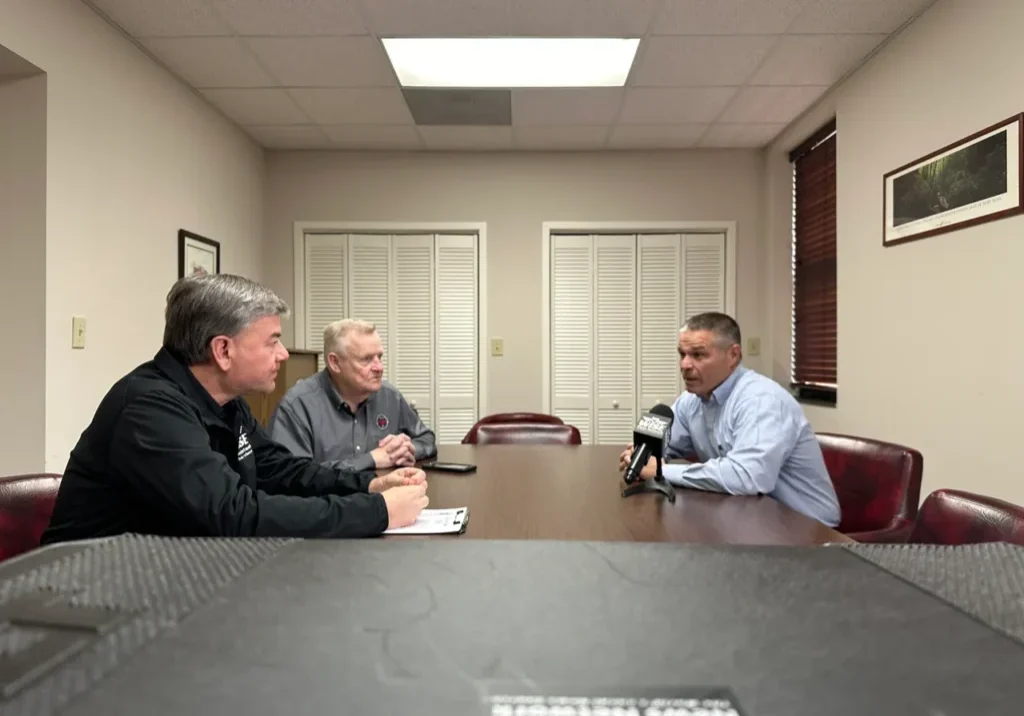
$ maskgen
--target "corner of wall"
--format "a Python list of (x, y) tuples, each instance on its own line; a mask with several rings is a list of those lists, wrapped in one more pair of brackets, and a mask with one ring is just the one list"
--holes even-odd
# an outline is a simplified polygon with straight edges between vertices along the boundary
[(47, 120), (47, 79), (44, 73), (0, 83), (0, 187), (0, 235), (5, 255), (0, 282), (0, 301), (17, 309), (9, 312), (5, 325), (6, 349), (0, 362), (0, 391), (5, 408), (0, 413), (0, 432), (4, 437), (4, 448), (0, 455), (0, 474), (22, 474), (42, 471), (45, 467), (46, 294)]

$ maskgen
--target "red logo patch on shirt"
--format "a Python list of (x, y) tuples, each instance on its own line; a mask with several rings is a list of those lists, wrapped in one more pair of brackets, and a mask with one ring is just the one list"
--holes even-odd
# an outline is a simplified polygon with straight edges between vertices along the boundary
[(376, 418), (376, 423), (378, 428), (382, 430), (386, 429), (389, 425), (389, 421), (386, 415), (380, 413)]

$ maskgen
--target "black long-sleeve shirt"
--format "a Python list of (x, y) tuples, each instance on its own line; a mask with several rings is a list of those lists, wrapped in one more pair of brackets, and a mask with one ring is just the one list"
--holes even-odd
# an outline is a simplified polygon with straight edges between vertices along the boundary
[(309, 459), (299, 458), (269, 438), (240, 397), (219, 406), (182, 361), (163, 348), (153, 360), (141, 365), (116, 383), (101, 402), (92, 421), (73, 450), (62, 480), (50, 524), (41, 539), (42, 544), (132, 532), (176, 536), (240, 536), (361, 537), (381, 534), (389, 524), (383, 496), (366, 492), (374, 473), (350, 473), (323, 467)]

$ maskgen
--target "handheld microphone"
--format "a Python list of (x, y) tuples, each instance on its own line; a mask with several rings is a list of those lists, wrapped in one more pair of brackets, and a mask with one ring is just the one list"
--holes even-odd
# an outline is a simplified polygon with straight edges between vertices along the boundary
[(630, 484), (637, 480), (648, 461), (653, 456), (662, 456), (664, 448), (664, 442), (669, 433), (674, 416), (672, 409), (664, 404), (656, 404), (649, 412), (642, 415), (633, 433), (633, 451), (630, 462), (624, 473), (623, 479), (626, 484)]

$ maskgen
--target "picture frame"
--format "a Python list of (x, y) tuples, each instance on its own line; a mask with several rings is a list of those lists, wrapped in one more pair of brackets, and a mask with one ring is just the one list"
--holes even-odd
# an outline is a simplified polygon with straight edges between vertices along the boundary
[(1024, 183), (1021, 176), (1024, 163), (1024, 113), (1019, 113), (885, 174), (883, 178), (883, 246), (887, 247), (981, 224), (1024, 213)]
[(180, 279), (187, 275), (219, 274), (221, 270), (221, 250), (219, 242), (183, 229), (178, 230), (178, 274)]

